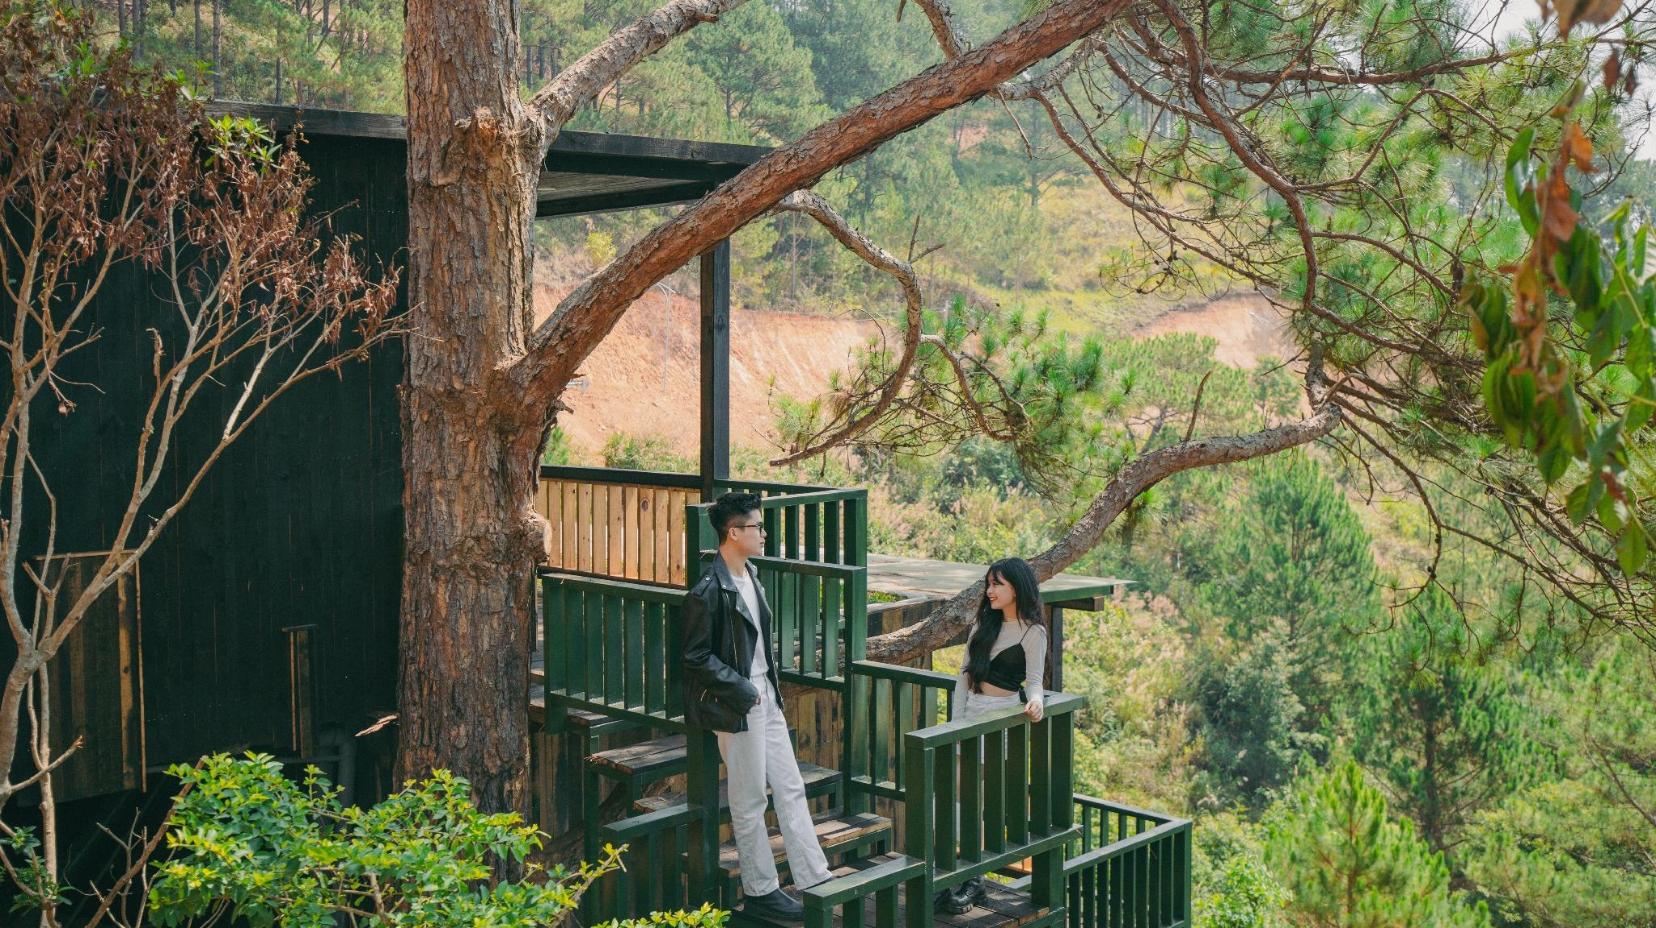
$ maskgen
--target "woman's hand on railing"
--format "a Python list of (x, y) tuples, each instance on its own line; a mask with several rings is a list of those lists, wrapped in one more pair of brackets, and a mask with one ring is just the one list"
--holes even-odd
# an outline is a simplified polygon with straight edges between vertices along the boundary
[(1032, 722), (1040, 722), (1044, 716), (1044, 707), (1043, 702), (1039, 697), (1028, 701), (1024, 708), (1024, 713), (1029, 717)]

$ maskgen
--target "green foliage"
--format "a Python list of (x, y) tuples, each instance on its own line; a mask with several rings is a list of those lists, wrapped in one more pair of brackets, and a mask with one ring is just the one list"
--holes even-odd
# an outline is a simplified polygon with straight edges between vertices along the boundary
[(1196, 709), (1204, 776), (1195, 783), (1197, 793), (1226, 799), (1239, 798), (1256, 809), (1265, 805), (1261, 801), (1292, 778), (1302, 755), (1308, 750), (1320, 752), (1323, 738), (1301, 731), (1303, 708), (1291, 685), (1296, 657), (1268, 634), (1230, 659), (1202, 650), (1193, 651), (1189, 678), (1190, 700)]
[[(921, 338), (906, 380), (896, 381), (901, 359), (896, 346), (874, 339), (862, 350), (852, 381), (831, 383), (829, 397), (804, 403), (782, 402), (777, 425), (787, 448), (816, 447), (848, 422), (871, 421), (868, 429), (849, 440), (878, 454), (927, 457), (957, 446), (972, 435), (987, 434), (1008, 450), (1022, 479), (1044, 493), (1075, 481), (1083, 470), (1115, 457), (1099, 440), (1105, 434), (1101, 419), (1116, 412), (1123, 395), (1119, 374), (1106, 366), (1102, 340), (1092, 337), (1076, 340), (1050, 329), (1048, 313), (1000, 313), (973, 308), (957, 298), (945, 314), (923, 312)], [(887, 399), (887, 384), (896, 384), (895, 397)]]
[[(1640, 478), (1631, 471), (1649, 467), (1635, 438), (1656, 413), (1656, 265), (1650, 264), (1652, 226), (1635, 218), (1630, 202), (1610, 213), (1604, 231), (1579, 218), (1583, 196), (1566, 181), (1569, 168), (1592, 171), (1593, 148), (1574, 121), (1568, 121), (1557, 159), (1550, 164), (1535, 156), (1535, 127), (1520, 133), (1507, 154), (1505, 180), (1506, 197), (1533, 242), (1529, 254), (1517, 265), (1510, 290), (1492, 281), (1472, 282), (1461, 295), (1474, 337), (1487, 363), (1483, 380), (1483, 405), (1510, 445), (1531, 453), (1543, 480), (1550, 485), (1568, 479), (1565, 509), (1576, 525), (1593, 518), (1614, 540), (1615, 556), (1625, 574), (1638, 574), (1648, 558), (1651, 531), (1640, 505)], [(1562, 325), (1550, 319), (1557, 304), (1569, 307)], [(1578, 84), (1566, 106), (1573, 108), (1582, 95)]]
[(1196, 833), (1193, 866), (1193, 903), (1195, 928), (1286, 928), (1285, 909), (1289, 894), (1264, 865), (1259, 829), (1225, 814), (1202, 819)]
[(1464, 869), (1504, 921), (1544, 928), (1650, 928), (1656, 924), (1656, 800), (1656, 732), (1649, 693), (1656, 689), (1656, 669), (1644, 647), (1630, 642), (1615, 645), (1586, 665), (1562, 670), (1527, 708), (1538, 734), (1556, 753), (1562, 768), (1556, 776), (1538, 779), (1502, 798), (1499, 804), (1479, 814), (1468, 831)]
[[(560, 867), (544, 873), (524, 860), (540, 843), (539, 834), (513, 814), (483, 814), (473, 807), (467, 782), (442, 772), (407, 787), (369, 810), (340, 804), (339, 795), (312, 767), (299, 784), (283, 776), (281, 765), (267, 755), (248, 754), (242, 759), (213, 754), (194, 767), (178, 765), (168, 771), (183, 783), (167, 835), (168, 858), (156, 864), (149, 895), (149, 918), (157, 926), (179, 925), (221, 912), (249, 924), (333, 928), (340, 923), (439, 928), (457, 925), (498, 928), (550, 925), (572, 909), (593, 880), (616, 866), (618, 851), (609, 848), (607, 860), (570, 873)], [(635, 923), (721, 928), (726, 914), (706, 907), (696, 912), (658, 914)], [(491, 879), (492, 864), (513, 860), (526, 872), (523, 879)]]
[(697, 473), (698, 464), (689, 458), (672, 451), (665, 440), (654, 436), (640, 438), (622, 433), (615, 433), (607, 439), (601, 453), (604, 467), (677, 473)]
[(695, 29), (688, 40), (688, 62), (705, 75), (723, 105), (726, 132), (735, 135), (745, 130), (754, 134), (755, 141), (776, 142), (789, 140), (832, 115), (822, 103), (811, 68), (812, 54), (809, 48), (798, 46), (778, 10), (767, 2), (752, 2), (721, 18), (716, 28)]
[(1467, 620), (1442, 588), (1432, 585), (1399, 612), (1391, 626), (1364, 639), (1360, 674), (1348, 697), (1354, 704), (1354, 751), (1356, 758), (1385, 779), (1398, 812), (1410, 816), (1431, 848), (1445, 852), (1458, 842), (1462, 828), (1472, 816), (1547, 771), (1548, 761), (1525, 732), (1525, 694), (1508, 682), (1508, 672), (1479, 653)]
[(402, 109), (401, 5), (382, 0), (357, 0), (329, 4), (327, 10), (281, 0), (241, 0), (235, 3), (135, 7), (117, 22), (104, 24), (112, 31), (119, 25), (120, 34), (142, 60), (159, 62), (183, 72), (193, 90), (221, 98), (270, 101), (384, 112)]
[(1238, 857), (1228, 862), (1210, 888), (1194, 900), (1196, 928), (1278, 928), (1287, 924), (1280, 912), (1289, 896), (1259, 861)]
[(1204, 612), (1222, 620), (1229, 638), (1245, 642), (1270, 632), (1281, 641), (1280, 661), (1290, 669), (1288, 681), (1314, 727), (1330, 712), (1333, 688), (1348, 675), (1347, 646), (1353, 635), (1372, 626), (1378, 618), (1377, 585), (1369, 535), (1342, 492), (1315, 460), (1297, 451), (1269, 458), (1255, 465), (1244, 493), (1216, 519), (1215, 532), (1190, 535), (1187, 568)]
[(69, 901), (69, 887), (63, 885), (54, 875), (43, 856), (41, 841), (35, 829), (26, 825), (9, 828), (9, 834), (0, 837), (0, 844), (14, 871), (10, 876), (19, 891), (12, 900), (9, 911), (18, 912), (62, 906)]
[(1344, 761), (1305, 779), (1267, 820), (1266, 862), (1293, 897), (1290, 906), (1294, 923), (1330, 928), (1488, 928), (1490, 915), (1483, 902), (1471, 903), (1451, 889), (1449, 871), (1442, 857), (1417, 837), (1411, 822), (1390, 818), (1384, 796), (1368, 783), (1356, 762)]
[(540, 461), (541, 465), (569, 465), (575, 463), (575, 456), (573, 448), (567, 434), (559, 426), (554, 426), (548, 433), (547, 438)]

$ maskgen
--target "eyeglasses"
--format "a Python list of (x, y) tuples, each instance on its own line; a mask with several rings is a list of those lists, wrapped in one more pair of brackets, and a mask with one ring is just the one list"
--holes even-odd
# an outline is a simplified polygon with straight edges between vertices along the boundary
[(760, 535), (768, 535), (767, 531), (762, 523), (747, 523), (745, 524), (731, 526), (738, 529), (758, 528)]

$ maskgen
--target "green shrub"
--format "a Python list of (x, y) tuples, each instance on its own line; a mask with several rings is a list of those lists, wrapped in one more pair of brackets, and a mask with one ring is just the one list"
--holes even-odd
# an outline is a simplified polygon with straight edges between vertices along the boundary
[[(159, 926), (183, 925), (195, 918), (223, 915), (256, 926), (335, 928), (340, 924), (432, 928), (526, 928), (551, 925), (577, 906), (582, 893), (599, 877), (617, 867), (620, 850), (606, 846), (604, 859), (571, 872), (559, 866), (545, 871), (526, 859), (542, 837), (513, 814), (485, 814), (473, 806), (468, 782), (442, 770), (367, 809), (348, 806), (313, 766), (300, 783), (289, 780), (273, 757), (251, 753), (242, 758), (213, 754), (194, 767), (179, 765), (168, 771), (183, 782), (167, 836), (168, 857), (155, 864), (149, 899), (150, 921)], [(689, 913), (657, 913), (628, 924), (721, 928), (727, 915), (706, 906)], [(491, 865), (508, 861), (522, 867), (522, 878), (496, 879)]]

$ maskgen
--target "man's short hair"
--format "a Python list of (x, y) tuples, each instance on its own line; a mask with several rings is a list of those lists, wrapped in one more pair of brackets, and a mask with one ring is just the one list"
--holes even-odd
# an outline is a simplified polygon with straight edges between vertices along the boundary
[(708, 518), (720, 543), (725, 540), (727, 527), (732, 523), (746, 517), (749, 513), (761, 509), (762, 499), (758, 494), (743, 492), (730, 492), (722, 495), (716, 499), (708, 511)]

